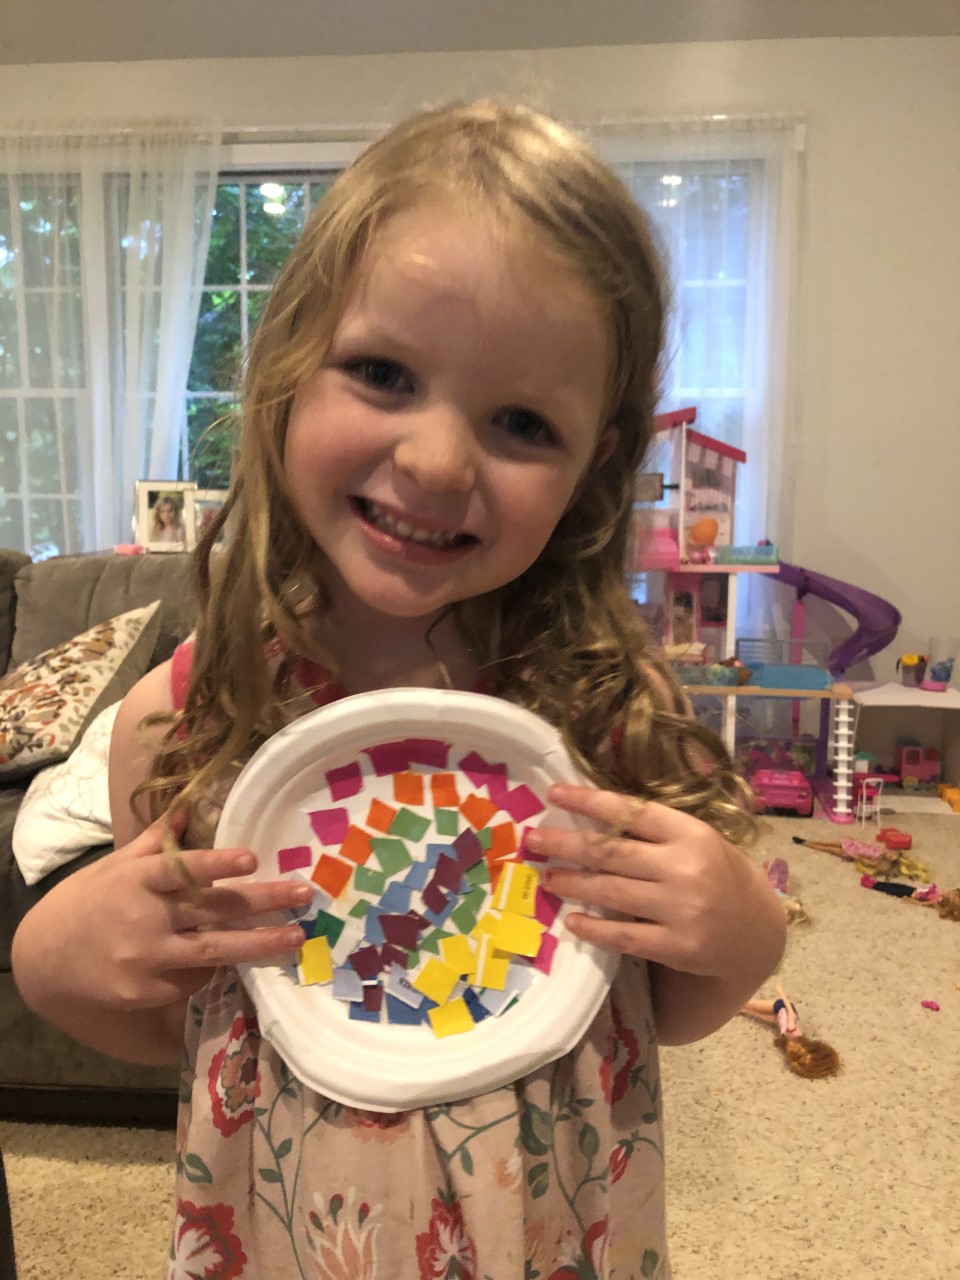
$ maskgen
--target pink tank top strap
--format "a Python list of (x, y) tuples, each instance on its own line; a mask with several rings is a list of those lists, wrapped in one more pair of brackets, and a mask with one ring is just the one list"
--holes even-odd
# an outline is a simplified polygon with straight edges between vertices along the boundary
[(171, 690), (173, 703), (175, 710), (181, 710), (184, 706), (191, 673), (194, 644), (192, 638), (179, 645), (174, 651), (171, 661)]

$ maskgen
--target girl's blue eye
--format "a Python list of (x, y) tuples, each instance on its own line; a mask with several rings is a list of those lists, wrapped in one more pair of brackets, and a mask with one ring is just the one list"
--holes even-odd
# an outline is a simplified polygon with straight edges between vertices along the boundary
[(538, 414), (530, 410), (518, 407), (501, 410), (497, 417), (497, 421), (511, 436), (526, 443), (541, 444), (550, 444), (556, 442), (556, 435), (552, 427)]
[(362, 358), (348, 362), (345, 366), (346, 371), (374, 390), (390, 393), (409, 390), (411, 385), (409, 377), (401, 365), (389, 359), (369, 358)]

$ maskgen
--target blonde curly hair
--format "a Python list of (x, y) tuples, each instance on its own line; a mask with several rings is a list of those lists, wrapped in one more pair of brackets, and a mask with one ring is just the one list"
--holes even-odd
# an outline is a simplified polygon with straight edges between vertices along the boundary
[[(204, 792), (225, 780), (280, 724), (298, 654), (330, 666), (315, 624), (328, 614), (327, 562), (295, 511), (284, 473), (284, 442), (294, 394), (321, 365), (364, 256), (384, 226), (401, 212), (445, 202), (492, 216), (495, 225), (558, 260), (594, 293), (609, 321), (614, 357), (606, 391), (606, 421), (616, 425), (616, 444), (603, 465), (592, 469), (537, 560), (514, 581), (451, 608), (491, 691), (539, 714), (559, 729), (580, 769), (596, 784), (672, 805), (700, 817), (738, 843), (755, 830), (740, 781), (720, 740), (694, 719), (668, 664), (652, 648), (624, 576), (632, 529), (634, 479), (651, 442), (666, 310), (665, 288), (650, 222), (618, 178), (577, 134), (531, 109), (480, 102), (453, 104), (422, 112), (383, 135), (338, 177), (311, 216), (271, 294), (251, 345), (243, 386), (238, 467), (228, 500), (198, 545), (195, 561), (200, 612), (192, 676), (184, 708), (172, 717), (145, 789), (155, 814), (174, 796), (195, 815)], [(213, 545), (228, 518), (234, 531), (228, 545), (212, 559)], [(264, 652), (272, 639), (281, 640), (287, 656), (277, 667)]]

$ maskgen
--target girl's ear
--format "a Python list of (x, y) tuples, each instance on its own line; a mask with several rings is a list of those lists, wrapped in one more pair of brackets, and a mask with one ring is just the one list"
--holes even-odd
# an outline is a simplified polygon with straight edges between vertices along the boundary
[(602, 428), (591, 464), (591, 469), (597, 469), (603, 466), (613, 453), (619, 437), (619, 429), (612, 423), (608, 423)]

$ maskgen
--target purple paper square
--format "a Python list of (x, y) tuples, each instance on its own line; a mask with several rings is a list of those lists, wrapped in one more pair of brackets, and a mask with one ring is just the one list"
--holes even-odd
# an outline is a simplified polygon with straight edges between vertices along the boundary
[(397, 742), (385, 743), (364, 749), (364, 753), (370, 757), (376, 774), (380, 777), (399, 772), (408, 771), (410, 762), (406, 740)]
[(498, 802), (500, 808), (509, 813), (515, 822), (521, 822), (543, 811), (545, 806), (529, 787), (521, 785), (508, 791), (504, 797)]
[(277, 856), (279, 873), (284, 874), (311, 865), (313, 860), (311, 849), (307, 846), (302, 845), (279, 850)]
[[(460, 863), (445, 854), (440, 854), (431, 882), (450, 892), (459, 892), (462, 875)], [(424, 893), (424, 902), (427, 897)], [(440, 910), (439, 906), (433, 909)]]
[(468, 827), (452, 843), (457, 856), (457, 863), (461, 871), (465, 871), (477, 864), (484, 855), (483, 847), (476, 833)]
[(325, 775), (330, 789), (332, 800), (342, 800), (356, 795), (361, 791), (363, 784), (360, 766), (355, 761), (329, 771)]
[(459, 769), (465, 773), (475, 788), (479, 788), (485, 785), (490, 785), (492, 779), (505, 777), (507, 772), (506, 765), (501, 763), (488, 763), (477, 751), (472, 751), (459, 761)]
[(344, 808), (330, 808), (311, 811), (308, 815), (312, 828), (321, 844), (326, 846), (343, 843), (346, 838), (350, 823), (349, 812)]
[(549, 929), (558, 915), (563, 901), (556, 895), (537, 886), (535, 897), (535, 919)]
[(396, 946), (411, 950), (416, 948), (421, 927), (411, 916), (387, 914), (381, 917), (380, 924), (387, 943)]
[(446, 768), (451, 744), (437, 740), (413, 738), (406, 740), (409, 762), (440, 769)]
[[(448, 902), (447, 896), (435, 880), (431, 880), (424, 889), (422, 895), (423, 904), (429, 913), (438, 914), (444, 910)], [(433, 918), (428, 913), (428, 919)]]
[(372, 946), (367, 946), (354, 952), (347, 958), (347, 962), (351, 965), (363, 980), (370, 981), (378, 975), (381, 969), (381, 960), (379, 950)]

